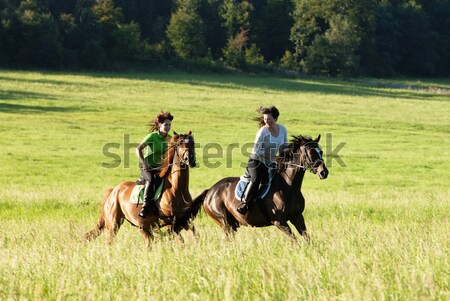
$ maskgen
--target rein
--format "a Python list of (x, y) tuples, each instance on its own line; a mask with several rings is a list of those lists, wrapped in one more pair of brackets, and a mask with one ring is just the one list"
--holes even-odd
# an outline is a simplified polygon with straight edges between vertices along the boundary
[(314, 162), (312, 160), (308, 154), (306, 150), (308, 145), (311, 144), (317, 144), (317, 146), (318, 146), (317, 142), (312, 141), (306, 143), (302, 146), (299, 148), (305, 150), (300, 152), (300, 157), (304, 153), (305, 159), (306, 163), (310, 166), (306, 166), (299, 164), (298, 164), (291, 162), (282, 162), (286, 165), (294, 166), (300, 168), (304, 170), (309, 170), (314, 173), (314, 169), (321, 163), (323, 163), (323, 161), (322, 157), (319, 152), (320, 159), (319, 159)]
[[(163, 166), (152, 168), (149, 170), (162, 170), (168, 168), (172, 167), (170, 166), (180, 165), (182, 164), (189, 165), (186, 160), (183, 159), (183, 155), (190, 150), (189, 149), (189, 148), (185, 150), (181, 156), (180, 157), (178, 149), (181, 144), (181, 142), (182, 141), (178, 140), (170, 146), (169, 147), (166, 152), (167, 154), (173, 147), (174, 151), (174, 154), (172, 159), (172, 163), (169, 163)], [(179, 160), (180, 161), (176, 163), (174, 162), (177, 157)], [(195, 155), (195, 152), (196, 151), (192, 150), (194, 153)]]

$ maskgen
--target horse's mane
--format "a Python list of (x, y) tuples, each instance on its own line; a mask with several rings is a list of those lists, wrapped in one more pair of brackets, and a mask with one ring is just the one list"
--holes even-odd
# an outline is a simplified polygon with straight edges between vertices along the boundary
[[(309, 136), (297, 135), (298, 136), (293, 135), (291, 140), (287, 147), (287, 148), (291, 149), (292, 153), (296, 153), (299, 151), (300, 147), (310, 142), (314, 142), (313, 138)], [(278, 168), (277, 167), (279, 173), (285, 170), (287, 165), (285, 163), (289, 161), (286, 157), (280, 157), (276, 160)]]
[(292, 143), (294, 153), (298, 151), (302, 145), (304, 145), (310, 142), (314, 142), (313, 138), (312, 138), (309, 136), (298, 135), (296, 136), (292, 136), (291, 142), (290, 146)]
[(175, 154), (175, 149), (174, 145), (175, 145), (179, 137), (179, 135), (178, 134), (171, 137), (168, 143), (168, 148), (166, 152), (164, 153), (163, 158), (161, 164), (161, 169), (159, 172), (159, 177), (164, 178), (162, 177), (166, 176), (171, 168), (171, 164), (173, 160), (174, 152)]

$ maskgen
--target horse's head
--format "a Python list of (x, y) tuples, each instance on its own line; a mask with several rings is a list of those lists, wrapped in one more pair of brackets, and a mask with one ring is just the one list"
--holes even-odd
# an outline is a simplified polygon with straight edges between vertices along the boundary
[(196, 160), (195, 145), (191, 130), (187, 134), (178, 134), (174, 131), (174, 143), (176, 143), (175, 150), (181, 165), (184, 165), (190, 167), (196, 167)]
[(326, 166), (322, 157), (323, 152), (319, 145), (320, 135), (314, 140), (312, 138), (303, 136), (294, 136), (293, 141), (293, 149), (294, 155), (293, 159), (294, 163), (298, 164), (304, 168), (309, 170), (314, 173), (318, 175), (320, 179), (326, 179), (328, 175), (328, 170)]

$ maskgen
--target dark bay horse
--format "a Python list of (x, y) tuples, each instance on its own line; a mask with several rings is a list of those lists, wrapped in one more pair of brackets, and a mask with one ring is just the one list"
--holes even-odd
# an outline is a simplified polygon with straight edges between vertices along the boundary
[(295, 237), (287, 222), (290, 221), (304, 238), (309, 241), (303, 214), (305, 206), (305, 200), (301, 192), (301, 187), (306, 168), (318, 175), (321, 180), (328, 177), (328, 170), (322, 158), (322, 151), (319, 146), (320, 135), (315, 139), (302, 136), (294, 136), (289, 146), (292, 150), (292, 159), (282, 158), (277, 159), (278, 168), (272, 181), (271, 188), (265, 197), (261, 200), (254, 201), (249, 204), (249, 210), (245, 215), (241, 215), (236, 209), (241, 202), (235, 196), (235, 188), (239, 180), (239, 177), (229, 177), (221, 180), (212, 186), (209, 190), (205, 190), (200, 197), (205, 194), (203, 207), (208, 215), (221, 226), (227, 235), (234, 234), (240, 225), (259, 227), (274, 225), (292, 238)]
[(125, 219), (135, 226), (138, 227), (148, 245), (153, 238), (152, 228), (158, 226), (161, 222), (165, 225), (169, 226), (172, 233), (178, 234), (183, 229), (190, 229), (194, 231), (193, 226), (189, 223), (197, 214), (201, 207), (202, 201), (193, 200), (189, 192), (189, 167), (195, 167), (196, 163), (195, 147), (194, 140), (190, 132), (186, 134), (178, 134), (174, 132), (174, 136), (172, 136), (168, 143), (168, 149), (164, 156), (159, 173), (160, 177), (164, 179), (164, 184), (161, 196), (158, 202), (160, 211), (159, 217), (152, 214), (145, 218), (138, 217), (138, 214), (143, 204), (137, 204), (130, 202), (130, 197), (134, 187), (136, 186), (135, 182), (127, 181), (123, 182), (114, 188), (110, 188), (105, 194), (101, 211), (97, 224), (94, 229), (85, 234), (85, 238), (89, 241), (94, 239), (100, 235), (102, 231), (106, 231), (110, 243), (114, 237)]

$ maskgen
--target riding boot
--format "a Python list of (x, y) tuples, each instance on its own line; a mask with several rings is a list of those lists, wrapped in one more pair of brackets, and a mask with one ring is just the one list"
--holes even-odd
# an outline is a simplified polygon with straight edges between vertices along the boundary
[(245, 193), (245, 195), (242, 202), (238, 208), (237, 207), (237, 211), (241, 214), (244, 215), (248, 212), (249, 207), (249, 203), (254, 199), (258, 191), (258, 185), (255, 185), (251, 180), (247, 185)]
[(144, 193), (144, 200), (143, 205), (138, 215), (143, 218), (147, 217), (150, 211), (152, 211), (156, 216), (158, 212), (157, 210), (156, 205), (156, 204), (152, 199), (153, 187), (153, 183), (147, 181), (145, 182)]

